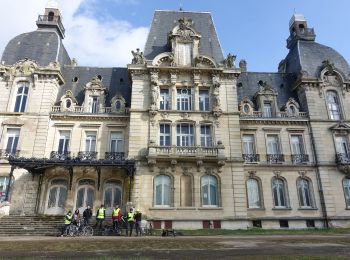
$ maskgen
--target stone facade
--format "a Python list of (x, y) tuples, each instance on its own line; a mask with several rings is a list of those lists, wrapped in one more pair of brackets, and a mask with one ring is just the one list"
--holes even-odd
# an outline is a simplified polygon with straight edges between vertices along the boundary
[[(245, 228), (255, 226), (270, 228), (290, 227), (296, 228), (350, 225), (349, 130), (347, 119), (350, 112), (348, 103), (350, 70), (346, 61), (332, 49), (316, 43), (313, 30), (308, 27), (302, 15), (293, 15), (290, 25), (290, 36), (286, 42), (290, 52), (280, 64), (278, 73), (255, 73), (247, 71), (247, 63), (242, 60), (236, 68), (234, 55), (223, 56), (210, 14), (204, 13), (156, 11), (144, 52), (132, 51), (134, 58), (127, 68), (104, 68), (80, 67), (68, 57), (59, 59), (65, 52), (56, 48), (56, 60), (43, 50), (43, 55), (36, 57), (38, 44), (33, 44), (33, 56), (12, 62), (15, 56), (19, 58), (24, 50), (10, 42), (5, 50), (0, 67), (0, 96), (1, 146), (0, 177), (2, 200), (10, 203), (10, 214), (62, 214), (68, 210), (92, 206), (95, 212), (100, 204), (106, 204), (108, 215), (114, 205), (119, 204), (125, 212), (130, 207), (139, 208), (146, 219), (151, 220), (156, 228)], [(38, 31), (55, 34), (62, 40), (64, 36), (64, 28), (57, 8), (50, 6), (45, 9), (45, 16), (39, 16)], [(31, 32), (26, 40), (35, 43), (36, 32)], [(310, 54), (307, 59), (302, 57), (303, 52)]]

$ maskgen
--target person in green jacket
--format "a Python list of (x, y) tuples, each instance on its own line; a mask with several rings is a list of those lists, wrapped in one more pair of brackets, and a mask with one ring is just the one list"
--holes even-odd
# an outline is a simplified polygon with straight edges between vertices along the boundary
[(105, 218), (105, 209), (103, 203), (100, 208), (97, 210), (96, 217), (96, 223), (95, 227), (96, 229), (99, 224), (99, 229), (102, 229), (102, 224)]
[(71, 211), (67, 211), (69, 212), (65, 215), (64, 220), (64, 225), (61, 232), (61, 236), (65, 235), (63, 234), (67, 235), (68, 234), (68, 230), (70, 225), (72, 221), (73, 215), (72, 217), (72, 213)]

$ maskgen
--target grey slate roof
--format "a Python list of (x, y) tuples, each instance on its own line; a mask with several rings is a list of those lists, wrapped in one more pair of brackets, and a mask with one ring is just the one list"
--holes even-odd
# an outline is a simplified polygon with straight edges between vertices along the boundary
[(38, 30), (27, 33), (21, 34), (10, 40), (5, 49), (2, 56), (1, 61), (8, 65), (12, 65), (22, 59), (28, 58), (37, 61), (39, 65), (44, 66), (48, 65), (50, 62), (57, 61), (62, 65), (67, 65), (71, 63), (71, 60), (63, 44), (61, 39), (55, 31), (45, 30)]
[(288, 99), (291, 97), (298, 101), (296, 93), (291, 91), (291, 85), (293, 81), (294, 74), (280, 73), (272, 73), (250, 72), (245, 72), (240, 74), (237, 83), (238, 102), (240, 103), (242, 99), (246, 96), (256, 104), (253, 98), (255, 94), (260, 88), (258, 85), (259, 80), (260, 81), (266, 82), (270, 85), (278, 92), (277, 101), (279, 109), (280, 108), (287, 103)]
[[(110, 106), (110, 101), (115, 95), (119, 95), (123, 96), (126, 101), (126, 106), (129, 107), (130, 105), (131, 88), (131, 84), (129, 80), (127, 68), (107, 68), (68, 66), (62, 66), (62, 73), (65, 80), (65, 85), (61, 86), (61, 87), (57, 96), (56, 104), (58, 104), (61, 98), (66, 92), (67, 90), (71, 90), (77, 101), (80, 106), (84, 101), (84, 88), (87, 83), (90, 82), (93, 77), (100, 75), (102, 78), (102, 83), (107, 89), (106, 107)], [(77, 82), (72, 82), (75, 77), (79, 78)]]
[(210, 13), (178, 11), (158, 11), (155, 12), (144, 50), (145, 57), (150, 60), (154, 59), (158, 54), (171, 51), (170, 47), (168, 45), (168, 33), (178, 24), (178, 20), (182, 18), (192, 19), (193, 23), (193, 28), (202, 36), (200, 44), (200, 54), (202, 54), (214, 58), (217, 63), (221, 63), (224, 59), (222, 51), (216, 32), (212, 18)]
[(341, 71), (345, 76), (346, 78), (350, 79), (350, 69), (349, 65), (342, 55), (333, 49), (327, 46), (311, 41), (307, 41), (299, 40), (297, 44), (294, 47), (289, 53), (286, 58), (287, 62), (287, 68), (286, 72), (297, 73), (301, 70), (306, 71), (309, 76), (315, 77), (319, 77), (320, 70), (323, 61), (328, 60), (335, 65), (335, 67)]

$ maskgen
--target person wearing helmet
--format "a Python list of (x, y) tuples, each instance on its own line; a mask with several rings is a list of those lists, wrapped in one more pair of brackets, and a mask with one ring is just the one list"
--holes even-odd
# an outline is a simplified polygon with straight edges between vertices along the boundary
[(72, 221), (73, 215), (72, 217), (72, 213), (71, 211), (67, 211), (69, 212), (65, 215), (64, 220), (64, 225), (61, 232), (61, 236), (65, 235), (63, 234), (67, 235), (68, 234), (68, 230), (70, 225)]
[(135, 215), (134, 214), (135, 224), (136, 236), (140, 235), (140, 236), (142, 235), (141, 222), (142, 218), (142, 214), (140, 210), (141, 209), (137, 209)]
[(119, 230), (119, 223), (121, 219), (121, 211), (119, 207), (119, 205), (116, 205), (115, 209), (113, 209), (112, 214), (113, 226), (113, 230), (117, 232), (118, 234)]

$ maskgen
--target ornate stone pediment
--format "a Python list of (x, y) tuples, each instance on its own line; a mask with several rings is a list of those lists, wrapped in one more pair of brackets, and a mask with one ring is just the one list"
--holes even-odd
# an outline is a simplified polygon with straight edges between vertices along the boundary
[(174, 59), (174, 54), (171, 52), (165, 52), (158, 55), (153, 59), (152, 64), (154, 66), (176, 66), (176, 63)]
[(26, 76), (30, 75), (35, 72), (38, 68), (38, 63), (37, 65), (36, 61), (32, 60), (26, 58), (17, 62), (14, 66), (16, 76), (17, 75)]
[(245, 96), (240, 103), (239, 108), (240, 112), (243, 114), (247, 115), (251, 115), (253, 114), (254, 106), (253, 102), (246, 96)]
[(340, 122), (336, 124), (331, 127), (330, 128), (331, 131), (339, 133), (349, 133), (350, 131), (350, 126), (346, 124), (342, 121), (340, 121)]
[(198, 55), (195, 59), (195, 66), (198, 67), (212, 68), (216, 68), (217, 67), (215, 61), (212, 59), (206, 56), (202, 55)]
[(95, 90), (104, 91), (107, 89), (103, 86), (102, 79), (100, 76), (96, 76), (92, 78), (91, 81), (86, 84), (85, 89), (86, 90), (97, 91)]
[(285, 105), (281, 108), (281, 111), (283, 111), (287, 112), (287, 115), (293, 117), (293, 116), (297, 116), (299, 112), (300, 107), (298, 102), (293, 98), (291, 98), (293, 97), (289, 98)]
[(10, 118), (2, 122), (2, 125), (19, 126), (20, 126), (24, 125), (24, 121), (16, 117), (11, 117), (13, 118)]
[(199, 38), (202, 36), (196, 32), (192, 26), (193, 25), (193, 21), (190, 19), (184, 18), (182, 18), (178, 20), (178, 25), (174, 27), (172, 31), (170, 32), (169, 39), (171, 39), (175, 37), (179, 38), (181, 41), (186, 42), (190, 42), (194, 39), (192, 38)]

